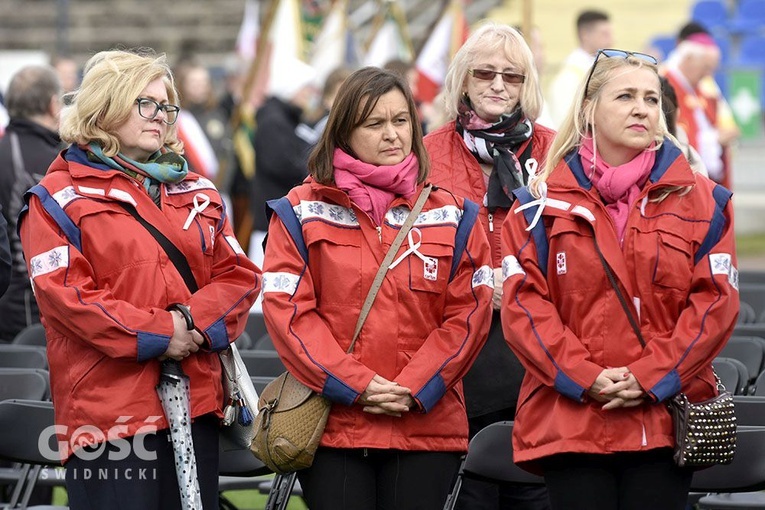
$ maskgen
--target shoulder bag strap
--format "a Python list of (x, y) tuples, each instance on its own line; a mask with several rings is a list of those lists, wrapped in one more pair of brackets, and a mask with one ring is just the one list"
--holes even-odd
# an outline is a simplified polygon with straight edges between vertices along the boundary
[(132, 205), (124, 202), (119, 202), (119, 205), (123, 208), (137, 220), (156, 240), (166, 253), (171, 261), (178, 271), (192, 294), (194, 294), (199, 288), (186, 258), (180, 250), (165, 236), (155, 227), (143, 218)]
[(593, 238), (597, 254), (603, 266), (607, 276), (626, 315), (642, 347), (645, 349), (646, 345), (638, 325), (630, 310), (625, 298), (621, 292), (613, 274), (600, 249), (593, 231)]
[(376, 275), (362, 308), (354, 333), (353, 339), (347, 351), (349, 354), (352, 352), (363, 325), (368, 315), (372, 305), (384, 279), (386, 273), (405, 237), (413, 225), (417, 217), (421, 211), (430, 193), (432, 188), (431, 184), (427, 184), (421, 192), (415, 204), (391, 245)]

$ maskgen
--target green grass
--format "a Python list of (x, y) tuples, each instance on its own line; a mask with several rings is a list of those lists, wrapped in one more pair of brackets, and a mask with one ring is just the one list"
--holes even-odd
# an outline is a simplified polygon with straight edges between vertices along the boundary
[(760, 233), (758, 234), (750, 234), (737, 236), (736, 241), (737, 246), (736, 247), (738, 257), (747, 256), (757, 256), (761, 255), (765, 256), (765, 233)]

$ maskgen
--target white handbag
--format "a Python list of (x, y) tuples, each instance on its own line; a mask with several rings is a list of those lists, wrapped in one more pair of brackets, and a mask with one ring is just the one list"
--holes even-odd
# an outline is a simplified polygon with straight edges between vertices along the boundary
[(242, 448), (249, 449), (250, 445), (255, 434), (254, 419), (258, 412), (257, 402), (259, 398), (246, 367), (235, 344), (231, 344), (227, 350), (219, 352), (223, 373), (223, 386), (225, 403), (222, 433), (232, 442)]

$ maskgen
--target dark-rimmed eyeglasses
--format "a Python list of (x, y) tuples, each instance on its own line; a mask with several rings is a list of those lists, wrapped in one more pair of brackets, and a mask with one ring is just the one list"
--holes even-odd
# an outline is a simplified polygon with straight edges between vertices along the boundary
[(138, 106), (140, 116), (148, 120), (153, 120), (157, 115), (160, 110), (164, 111), (165, 115), (164, 123), (171, 125), (175, 123), (177, 119), (180, 110), (180, 106), (169, 104), (161, 104), (149, 98), (137, 98), (135, 102)]
[(609, 58), (622, 58), (626, 59), (632, 57), (643, 61), (652, 65), (658, 65), (657, 59), (651, 55), (643, 53), (616, 49), (600, 49), (597, 53), (594, 61), (590, 69), (584, 88), (584, 97), (586, 97), (589, 84), (596, 66), (601, 56)]
[(509, 84), (520, 84), (525, 82), (525, 76), (521, 74), (483, 69), (471, 69), (469, 71), (472, 76), (480, 80), (487, 81), (493, 81), (497, 75), (501, 75), (504, 83)]

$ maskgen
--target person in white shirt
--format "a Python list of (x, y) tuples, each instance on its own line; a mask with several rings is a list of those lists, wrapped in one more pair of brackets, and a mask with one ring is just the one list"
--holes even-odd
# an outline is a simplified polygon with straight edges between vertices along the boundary
[(609, 48), (613, 43), (612, 25), (608, 14), (602, 11), (594, 10), (587, 10), (580, 13), (576, 22), (579, 45), (567, 58), (551, 84), (546, 100), (549, 114), (552, 124), (551, 128), (557, 128), (561, 123), (574, 99), (577, 88), (593, 64), (595, 55), (599, 49)]

